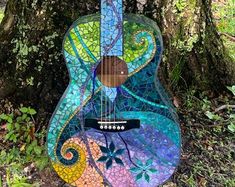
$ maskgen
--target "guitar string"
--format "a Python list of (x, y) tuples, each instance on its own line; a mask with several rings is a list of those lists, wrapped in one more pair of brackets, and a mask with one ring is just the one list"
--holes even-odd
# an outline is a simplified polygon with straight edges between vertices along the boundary
[[(100, 95), (101, 93), (100, 100), (100, 117), (102, 122), (102, 90), (101, 88), (101, 92)], [(100, 76), (99, 74), (101, 81), (102, 79), (102, 65), (101, 63)], [(101, 62), (102, 62), (102, 61), (101, 60)]]
[[(107, 101), (108, 99), (108, 98), (104, 92), (103, 94), (104, 90), (102, 93), (102, 97), (106, 97), (104, 98), (105, 102), (105, 106), (103, 107), (102, 105), (102, 111), (104, 107), (105, 112), (104, 117), (106, 116), (107, 118), (107, 114), (110, 112), (108, 110), (107, 112), (108, 105), (107, 107), (107, 103), (111, 103)], [(104, 75), (104, 78), (103, 75), (105, 71), (106, 73), (106, 69), (107, 69), (105, 65), (105, 69), (102, 70), (104, 70), (103, 74), (101, 75), (104, 79), (105, 78), (107, 79), (108, 76), (106, 75)], [(111, 44), (107, 50), (105, 48), (105, 54), (107, 55), (109, 50), (110, 50)], [(123, 21), (121, 20), (120, 19), (119, 15), (116, 15), (119, 21), (118, 22), (120, 25), (120, 21), (121, 22)], [(102, 65), (106, 63), (107, 63), (105, 59), (103, 63), (102, 64)], [(114, 10), (114, 12), (112, 13), (116, 14), (118, 13)], [(110, 27), (110, 24), (107, 26)], [(109, 27), (108, 30), (111, 30)], [(118, 36), (120, 34), (119, 32)], [(113, 80), (116, 81), (116, 79)], [(120, 30), (119, 27), (118, 29)], [(114, 8), (113, 6), (112, 8)], [(104, 87), (103, 85), (102, 87)], [(103, 118), (103, 115), (102, 116)], [(110, 117), (111, 119), (111, 116)]]
[[(116, 116), (116, 112), (115, 114), (116, 110), (115, 112), (116, 103), (115, 105), (117, 95), (116, 95), (113, 102), (113, 112), (114, 110), (113, 114), (114, 118), (114, 122), (116, 121), (116, 117), (115, 119)], [(117, 83), (116, 80), (116, 72), (117, 70), (116, 65), (116, 61), (113, 65), (115, 75), (114, 80), (114, 84), (117, 90), (116, 83)], [(116, 90), (115, 89), (115, 91), (116, 91)], [(117, 94), (117, 93), (116, 92), (116, 94)]]
[[(114, 75), (114, 86), (116, 89), (116, 66), (115, 68), (116, 61), (115, 63), (116, 59), (113, 59), (112, 68), (114, 69), (112, 71)], [(112, 105), (113, 115), (112, 113), (113, 117), (115, 123), (115, 107), (114, 103), (115, 101), (115, 97), (113, 101), (112, 100)]]
[[(106, 117), (105, 122), (107, 119), (107, 89), (105, 85), (105, 119)], [(108, 61), (107, 57), (105, 57), (105, 61), (104, 68), (105, 66), (104, 80), (106, 83), (107, 79), (107, 73), (108, 69), (107, 71), (107, 65), (106, 65)], [(106, 123), (105, 126), (106, 128)]]
[[(110, 82), (108, 83), (110, 84), (108, 90), (109, 88), (109, 94), (107, 98), (107, 102), (108, 100), (107, 105), (108, 103), (107, 109), (108, 107), (107, 117), (109, 122), (109, 126), (106, 127), (109, 128), (111, 120), (110, 117), (110, 85), (112, 85), (112, 75), (110, 71), (111, 63), (111, 56), (108, 56), (108, 60), (107, 64), (108, 62), (107, 67), (108, 65), (107, 70), (108, 68), (107, 73), (107, 77)], [(109, 29), (111, 32), (111, 26), (109, 23)], [(112, 41), (112, 38), (110, 38), (110, 41)]]
[[(106, 117), (107, 118), (108, 118), (109, 123), (110, 121), (109, 117), (110, 119), (109, 113), (110, 115), (109, 108), (109, 95), (107, 93), (109, 93), (109, 87), (110, 86), (106, 87), (106, 95), (107, 104), (107, 108), (106, 112), (107, 110)], [(107, 70), (106, 73), (106, 80), (107, 78), (106, 82), (108, 80), (109, 81), (110, 80), (109, 69), (110, 69), (109, 64), (110, 66), (109, 62), (110, 64), (110, 56), (109, 56), (106, 61), (107, 64), (106, 69)], [(109, 83), (108, 81), (108, 85)]]
[[(108, 86), (104, 85), (105, 88), (104, 89), (105, 105), (105, 115), (104, 113), (105, 117), (104, 121), (107, 121), (107, 103), (108, 105), (107, 100), (107, 88), (106, 87)], [(107, 68), (107, 64), (108, 60), (106, 56), (105, 57), (105, 61), (104, 65), (105, 69), (104, 78), (104, 83), (105, 81), (107, 85), (107, 70), (108, 72)], [(106, 123), (105, 126), (106, 128)]]
[(113, 78), (112, 65), (113, 58), (114, 57), (110, 56), (109, 68), (109, 72), (110, 76), (109, 74), (111, 82), (110, 84), (111, 88), (110, 86), (110, 91), (109, 106), (109, 118), (111, 123), (112, 118), (111, 120), (112, 116), (112, 105), (111, 107), (112, 101), (112, 96), (113, 98), (112, 93), (113, 87), (112, 89), (113, 85), (113, 80), (114, 76)]
[[(100, 113), (101, 117), (101, 121), (102, 121), (103, 107), (103, 86), (102, 84), (101, 93), (101, 115)], [(102, 60), (104, 59), (101, 59), (101, 72), (100, 76), (101, 78), (101, 82), (103, 79), (103, 64)], [(101, 58), (102, 58), (102, 57), (101, 56)]]
[[(110, 56), (109, 59), (110, 59), (109, 62), (109, 67), (108, 65), (109, 69), (109, 75), (111, 83), (110, 84), (112, 88), (113, 79), (112, 70), (111, 71), (112, 67), (112, 56)], [(111, 98), (110, 98), (109, 99), (109, 103), (108, 101), (109, 105), (109, 122), (111, 122)], [(112, 94), (111, 91), (112, 93), (112, 89), (111, 89), (109, 94), (111, 95), (109, 96), (112, 97), (112, 96), (111, 93)]]

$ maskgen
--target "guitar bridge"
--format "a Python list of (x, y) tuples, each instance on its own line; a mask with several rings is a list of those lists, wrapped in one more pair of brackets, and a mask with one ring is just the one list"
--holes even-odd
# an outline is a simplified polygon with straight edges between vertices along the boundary
[(133, 129), (136, 129), (140, 128), (140, 120), (133, 119), (129, 120), (119, 120), (121, 119), (113, 120), (111, 121), (107, 119), (103, 120), (99, 119), (85, 119), (85, 127), (90, 128), (91, 128), (102, 131), (107, 132), (121, 132)]

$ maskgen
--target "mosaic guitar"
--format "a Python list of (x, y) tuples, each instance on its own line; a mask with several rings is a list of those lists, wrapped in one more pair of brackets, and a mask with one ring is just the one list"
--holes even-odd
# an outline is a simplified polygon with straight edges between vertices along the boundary
[(72, 186), (97, 187), (107, 186), (120, 187), (155, 187), (165, 182), (172, 175), (180, 160), (180, 148), (181, 144), (180, 129), (177, 122), (177, 116), (157, 77), (156, 72), (159, 66), (163, 49), (162, 37), (158, 27), (155, 22), (143, 16), (131, 14), (123, 14), (122, 0), (101, 0), (101, 13), (82, 17), (75, 21), (66, 34), (63, 44), (63, 51), (70, 78), (70, 82), (65, 92), (57, 106), (50, 121), (47, 137), (47, 144), (48, 154), (54, 169), (63, 180)]

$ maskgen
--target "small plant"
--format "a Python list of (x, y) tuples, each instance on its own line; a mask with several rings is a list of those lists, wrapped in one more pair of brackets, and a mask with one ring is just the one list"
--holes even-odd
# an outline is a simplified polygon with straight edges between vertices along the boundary
[(211, 120), (216, 121), (222, 120), (222, 116), (221, 118), (219, 115), (209, 111), (206, 111), (205, 115)]
[[(220, 122), (218, 123), (226, 124), (229, 131), (233, 133), (235, 132), (235, 115), (231, 109), (232, 108), (234, 108), (234, 105), (228, 105), (230, 104), (224, 105), (218, 109), (214, 112), (212, 112), (208, 109), (210, 109), (210, 103), (206, 102), (204, 102), (205, 104), (203, 108), (208, 110), (205, 113), (206, 116), (211, 120), (215, 122)], [(219, 111), (219, 110), (226, 108), (227, 110), (227, 115), (226, 113), (227, 118), (228, 119), (226, 119), (222, 117), (218, 114), (215, 113)], [(230, 87), (227, 87), (232, 93), (235, 97), (235, 85), (234, 85)]]
[[(234, 114), (230, 114), (229, 117), (229, 121), (228, 130), (233, 133), (235, 132), (235, 114), (233, 113)], [(230, 90), (232, 93), (234, 97), (235, 95), (235, 85), (234, 85), (230, 87), (227, 87), (229, 91)]]
[(190, 89), (190, 91), (189, 89), (186, 95), (185, 102), (186, 100), (185, 104), (187, 108), (190, 108), (194, 106), (194, 95), (196, 91), (194, 89)]
[(0, 115), (0, 124), (2, 124), (2, 128), (5, 129), (4, 142), (4, 149), (0, 149), (0, 168), (4, 168), (6, 174), (5, 183), (9, 186), (19, 187), (22, 186), (39, 186), (35, 184), (36, 185), (28, 184), (27, 181), (28, 181), (27, 174), (23, 172), (25, 167), (31, 163), (35, 163), (34, 166), (40, 170), (44, 169), (48, 164), (49, 161), (45, 153), (45, 149), (43, 145), (43, 140), (45, 136), (45, 130), (43, 130), (39, 133), (35, 131), (35, 124), (34, 115), (36, 114), (36, 110), (32, 108), (28, 107), (21, 107), (13, 113), (9, 114), (4, 114), (4, 113)]
[(230, 114), (229, 118), (229, 122), (228, 129), (230, 132), (235, 133), (235, 114)]
[(3, 123), (5, 122), (7, 132), (5, 136), (5, 141), (11, 141), (15, 143), (26, 142), (26, 143), (30, 143), (34, 138), (33, 132), (35, 122), (33, 116), (34, 114), (35, 116), (36, 112), (34, 109), (30, 108), (23, 107), (19, 109), (20, 113), (17, 117), (12, 114), (1, 114), (0, 116), (0, 120), (4, 122)]
[(211, 101), (210, 101), (206, 98), (204, 98), (202, 102), (202, 109), (203, 111), (207, 111), (211, 109), (211, 105), (212, 105)]
[(235, 96), (235, 85), (234, 85), (230, 87), (227, 87), (227, 89), (231, 91), (234, 96)]
[(19, 175), (15, 173), (14, 173), (12, 177), (11, 178), (11, 173), (8, 169), (7, 172), (7, 185), (13, 187), (32, 187), (32, 184), (27, 183), (27, 178), (24, 176)]

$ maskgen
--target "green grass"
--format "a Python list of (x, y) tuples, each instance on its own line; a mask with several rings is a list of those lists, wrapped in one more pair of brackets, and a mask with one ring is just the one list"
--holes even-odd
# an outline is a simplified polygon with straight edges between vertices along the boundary
[(234, 19), (235, 9), (235, 0), (228, 0), (221, 3), (217, 2), (213, 4), (213, 10), (215, 17), (217, 25), (218, 28), (220, 32), (226, 33), (231, 35), (235, 35), (235, 23)]
[(2, 9), (0, 9), (0, 22), (1, 22), (4, 16), (4, 10)]
[(234, 50), (235, 52), (235, 42), (231, 41), (227, 38), (224, 36), (223, 35), (224, 44), (226, 47), (230, 57), (232, 57), (232, 58), (235, 63), (235, 55)]
[[(235, 12), (235, 0), (228, 0), (224, 1), (213, 1), (212, 8), (212, 9), (214, 16), (215, 22), (217, 26), (220, 33), (224, 33), (229, 35), (233, 37), (235, 37), (235, 22), (234, 18)], [(223, 37), (224, 43), (228, 51), (230, 56), (234, 59), (234, 63), (235, 61), (235, 57), (234, 53), (235, 47), (235, 42), (230, 40), (228, 37), (224, 36)]]

